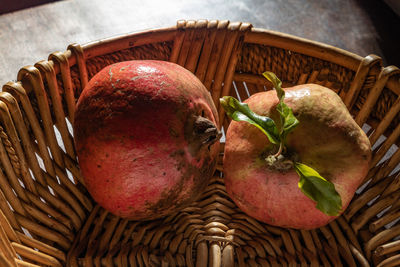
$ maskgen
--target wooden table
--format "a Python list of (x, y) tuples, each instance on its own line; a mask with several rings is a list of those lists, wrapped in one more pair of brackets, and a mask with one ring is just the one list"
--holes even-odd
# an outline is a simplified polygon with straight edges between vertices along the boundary
[(250, 22), (256, 27), (264, 28), (291, 34), (332, 45), (363, 56), (373, 53), (383, 57), (386, 64), (400, 65), (399, 54), (396, 50), (399, 46), (399, 27), (392, 27), (399, 24), (399, 19), (382, 1), (366, 0), (263, 0), (241, 0), (235, 1), (213, 0), (193, 0), (189, 1), (169, 0), (150, 0), (146, 1), (130, 0), (111, 1), (107, 0), (66, 0), (51, 3), (11, 13), (0, 15), (0, 84), (15, 79), (19, 69), (26, 65), (32, 65), (38, 61), (47, 58), (49, 53), (65, 50), (69, 43), (83, 43), (120, 34), (159, 27), (173, 26), (180, 19), (225, 19)]

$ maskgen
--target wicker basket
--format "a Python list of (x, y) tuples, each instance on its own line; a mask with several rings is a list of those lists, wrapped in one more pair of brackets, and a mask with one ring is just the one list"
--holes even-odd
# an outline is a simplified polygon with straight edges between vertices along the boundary
[[(400, 152), (397, 148), (400, 132), (400, 92), (399, 69), (393, 66), (382, 67), (382, 59), (372, 55), (364, 58), (330, 46), (275, 32), (252, 28), (251, 24), (200, 20), (196, 21), (179, 21), (175, 27), (130, 34), (83, 45), (70, 45), (67, 51), (52, 53), (49, 59), (21, 69), (18, 74), (18, 81), (6, 83), (0, 96), (0, 266), (329, 266), (400, 266), (400, 179), (399, 172)], [(221, 157), (216, 171), (207, 188), (197, 202), (176, 214), (155, 221), (129, 221), (114, 216), (97, 206), (86, 191), (76, 160), (70, 123), (74, 118), (74, 104), (88, 80), (101, 69), (109, 64), (132, 59), (155, 59), (175, 62), (194, 72), (210, 91), (219, 111), (221, 124), (225, 129), (229, 123), (217, 101), (221, 95), (232, 95), (244, 99), (253, 93), (270, 89), (261, 73), (267, 70), (273, 71), (283, 80), (284, 86), (307, 83), (316, 83), (329, 87), (340, 95), (358, 123), (367, 132), (373, 146), (373, 164), (365, 183), (358, 191), (345, 213), (327, 226), (311, 231), (284, 229), (261, 223), (241, 212), (226, 194), (222, 176), (223, 170)]]

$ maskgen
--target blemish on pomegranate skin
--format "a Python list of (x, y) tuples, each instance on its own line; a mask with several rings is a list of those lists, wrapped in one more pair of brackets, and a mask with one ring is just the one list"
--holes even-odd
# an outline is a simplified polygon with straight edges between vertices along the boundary
[(109, 69), (109, 80), (111, 83), (113, 75), (112, 68), (111, 66)]
[(154, 97), (156, 98), (156, 97), (160, 95), (160, 94), (163, 90), (163, 88), (160, 88), (157, 92)]
[(175, 129), (171, 128), (169, 128), (169, 132), (171, 136), (176, 138), (180, 136), (179, 135)]
[(139, 76), (135, 76), (130, 79), (132, 81), (134, 81), (138, 79), (148, 78), (152, 76), (150, 75), (137, 75)]
[(114, 85), (112, 83), (113, 72), (112, 71), (112, 67), (110, 67), (109, 72), (109, 82), (112, 84), (110, 85)]
[(183, 149), (179, 149), (175, 151), (171, 153), (170, 152), (170, 157), (183, 156), (185, 153)]

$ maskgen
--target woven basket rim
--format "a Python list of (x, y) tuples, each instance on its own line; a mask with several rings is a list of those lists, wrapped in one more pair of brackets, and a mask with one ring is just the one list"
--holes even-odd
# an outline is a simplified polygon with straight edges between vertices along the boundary
[[(383, 67), (381, 58), (373, 54), (365, 56), (365, 57), (338, 47), (321, 42), (290, 34), (263, 28), (251, 27), (245, 36), (244, 42), (258, 44), (262, 45), (264, 41), (268, 41), (269, 46), (285, 49), (305, 55), (321, 59), (355, 71), (357, 72), (364, 62), (372, 58), (378, 62), (371, 70), (371, 74), (378, 75)], [(117, 50), (121, 50), (135, 47), (153, 42), (161, 41), (159, 42), (173, 41), (178, 31), (182, 29), (182, 21), (178, 21), (177, 25), (158, 28), (135, 31), (121, 34), (92, 41), (78, 45), (84, 53), (86, 59), (88, 59), (110, 53)], [(399, 95), (400, 91), (397, 86), (398, 80), (391, 76), (387, 83), (387, 87)], [(65, 54), (69, 61), (70, 66), (76, 65), (76, 59), (68, 48)], [(58, 65), (54, 65), (56, 73), (58, 73)], [(209, 21), (208, 25), (213, 24), (214, 21)], [(206, 25), (205, 27), (210, 28)]]
[[(317, 57), (356, 71), (363, 57), (359, 55), (338, 47), (287, 33), (262, 28), (252, 27), (245, 37), (245, 42), (251, 43), (262, 44), (260, 37), (264, 38), (268, 38), (269, 45), (286, 49), (293, 47), (292, 43), (302, 43), (302, 49), (306, 48), (306, 50), (292, 49), (293, 52), (300, 52), (305, 55)], [(100, 46), (108, 46), (108, 49), (114, 48), (121, 45), (122, 49), (138, 46), (146, 42), (135, 41), (138, 39), (152, 35), (153, 35), (155, 40), (159, 36), (163, 36), (167, 35), (172, 40), (177, 30), (179, 30), (178, 26), (161, 27), (163, 28), (142, 30), (120, 34), (114, 36), (103, 38), (85, 43), (80, 45), (86, 54), (87, 58), (91, 58), (100, 55), (96, 50)], [(128, 41), (128, 45), (123, 46), (121, 44)], [(130, 41), (132, 45), (129, 45)]]

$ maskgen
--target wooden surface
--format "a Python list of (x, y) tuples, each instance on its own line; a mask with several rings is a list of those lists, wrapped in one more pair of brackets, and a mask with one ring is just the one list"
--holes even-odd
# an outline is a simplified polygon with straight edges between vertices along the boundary
[(332, 45), (363, 56), (373, 53), (383, 57), (386, 65), (393, 64), (399, 66), (400, 28), (399, 17), (381, 1), (369, 0), (239, 0), (235, 1), (215, 0), (168, 1), (162, 0), (155, 1), (121, 0), (117, 1), (99, 0), (64, 0), (0, 15), (0, 84), (16, 79), (17, 71), (25, 65), (31, 65), (42, 59), (47, 59), (49, 52), (64, 51), (69, 43), (83, 43), (120, 34), (139, 31), (151, 28), (172, 26), (180, 19), (228, 19), (232, 21), (244, 21), (252, 23), (255, 27), (264, 28), (291, 34)]

